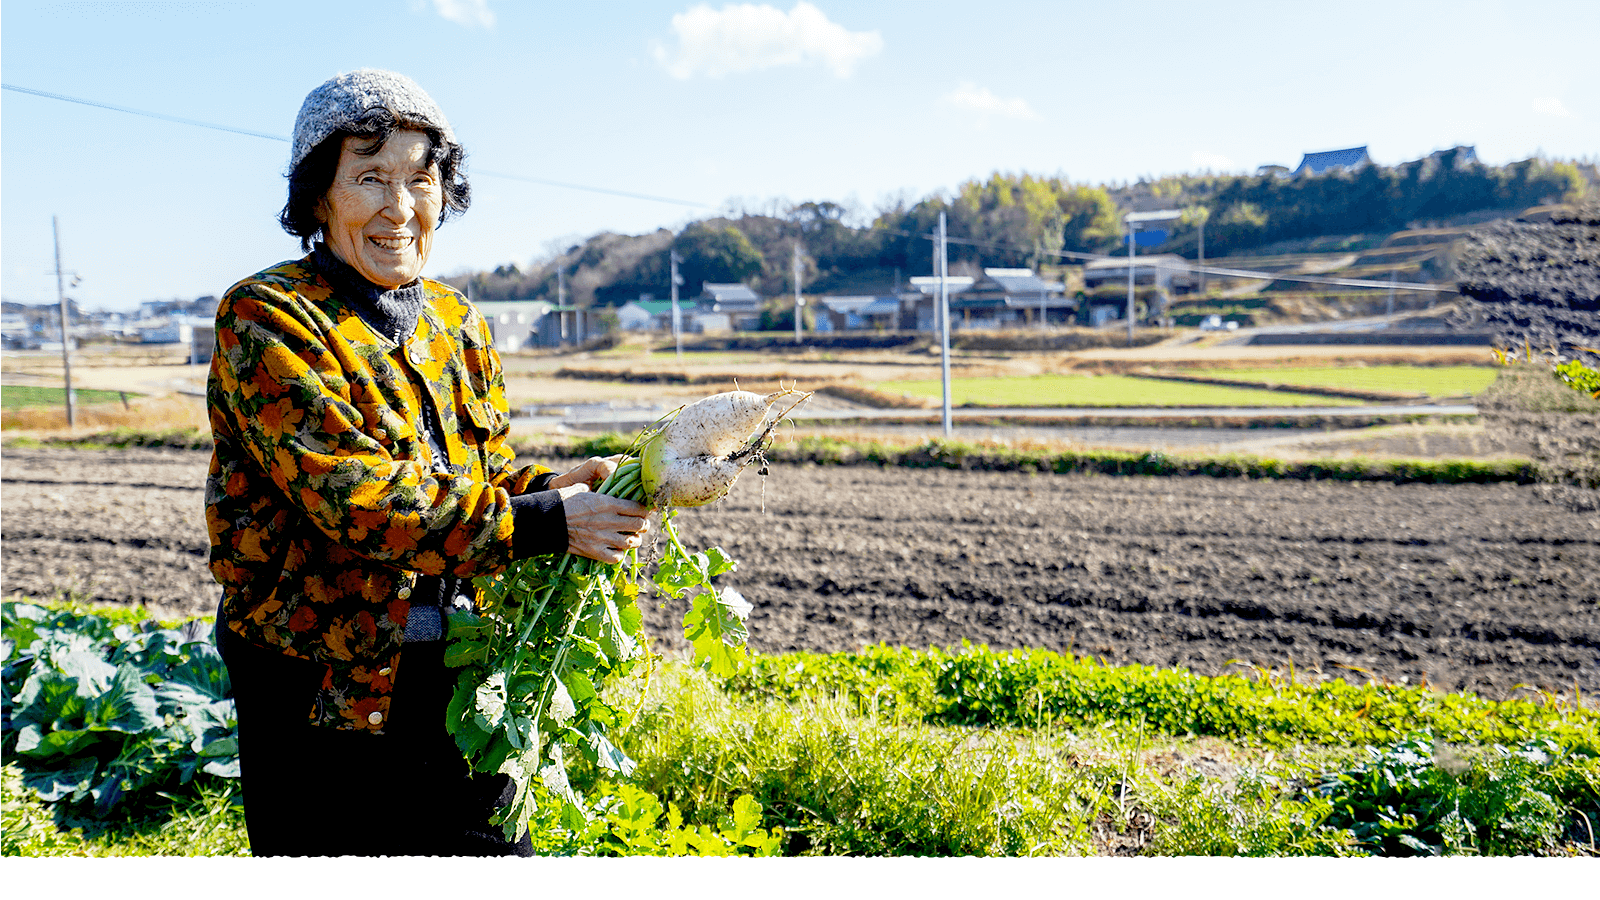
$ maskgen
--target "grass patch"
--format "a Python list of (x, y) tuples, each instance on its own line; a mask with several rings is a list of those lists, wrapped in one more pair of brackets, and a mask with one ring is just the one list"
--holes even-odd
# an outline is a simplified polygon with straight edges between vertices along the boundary
[(243, 809), (236, 785), (202, 790), (197, 796), (174, 797), (133, 814), (106, 820), (78, 816), (67, 806), (45, 803), (22, 785), (22, 772), (9, 762), (3, 769), (3, 810), (0, 814), (0, 856), (153, 857), (246, 856), (249, 852)]
[(1600, 712), (1557, 699), (1489, 701), (1467, 694), (1440, 694), (1421, 686), (1344, 682), (1304, 683), (1282, 673), (1258, 672), (1257, 677), (1196, 675), (1183, 670), (1134, 665), (1114, 666), (1043, 650), (993, 651), (986, 647), (916, 650), (880, 646), (855, 653), (822, 654), (802, 652), (753, 659), (751, 666), (728, 683), (734, 692), (789, 701), (819, 695), (838, 697), (860, 711), (872, 710), (941, 725), (998, 728), (1064, 728), (1132, 727), (1174, 737), (1214, 737), (1249, 746), (1280, 749), (1299, 744), (1362, 746), (1395, 741), (1414, 731), (1427, 731), (1442, 740), (1475, 746), (1546, 739), (1591, 755), (1600, 755)]
[[(6, 385), (0, 388), (0, 407), (8, 410), (52, 406), (65, 406), (65, 389), (60, 387), (48, 387), (29, 385)], [(136, 393), (89, 389), (75, 389), (74, 394), (78, 404), (114, 403), (140, 396)]]
[(87, 450), (124, 449), (139, 447), (179, 449), (208, 450), (212, 448), (213, 442), (209, 432), (193, 428), (174, 428), (154, 431), (134, 428), (116, 428), (89, 434), (58, 437), (35, 437), (19, 436), (5, 439), (4, 446), (23, 448), (51, 448)]
[(1206, 370), (1207, 375), (1244, 382), (1378, 392), (1421, 393), (1431, 397), (1456, 397), (1477, 395), (1495, 381), (1499, 370), (1492, 366), (1438, 366), (1378, 365), (1361, 367), (1307, 367), (1264, 370), (1256, 369), (1224, 369)]
[[(966, 407), (1263, 407), (1358, 406), (1363, 401), (1250, 388), (1187, 383), (1116, 375), (1088, 376), (1049, 374), (1036, 376), (951, 379), (952, 403)], [(939, 399), (943, 394), (940, 380), (885, 381), (871, 386), (877, 391)]]
[[(1015, 471), (1042, 474), (1094, 474), (1140, 476), (1193, 476), (1447, 484), (1512, 482), (1526, 485), (1539, 481), (1539, 466), (1522, 459), (1403, 459), (1353, 458), (1310, 460), (1288, 460), (1240, 454), (1200, 455), (1169, 454), (1161, 451), (1068, 450), (931, 440), (909, 445), (810, 436), (778, 443), (767, 453), (771, 462), (940, 468), (974, 471)], [(8, 438), (3, 446), (20, 448), (119, 449), (142, 447), (204, 450), (212, 446), (209, 434), (188, 428), (159, 432), (121, 429), (67, 438)], [(512, 445), (518, 456), (550, 460), (607, 456), (627, 451), (634, 437), (611, 432), (554, 442), (522, 441)]]

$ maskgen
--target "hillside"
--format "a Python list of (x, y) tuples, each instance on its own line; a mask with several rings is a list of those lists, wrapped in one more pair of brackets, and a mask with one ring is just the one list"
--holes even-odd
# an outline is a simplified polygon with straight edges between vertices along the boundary
[[(1217, 175), (1170, 176), (1117, 187), (1078, 185), (1062, 179), (998, 173), (960, 185), (952, 196), (937, 195), (879, 210), (870, 220), (837, 202), (801, 202), (778, 214), (749, 212), (694, 222), (676, 234), (664, 229), (644, 235), (597, 234), (524, 271), (513, 265), (449, 279), (478, 300), (557, 299), (559, 269), (569, 304), (616, 307), (643, 294), (669, 296), (670, 251), (680, 254), (683, 297), (697, 296), (702, 282), (745, 282), (768, 298), (792, 294), (794, 247), (800, 247), (802, 289), (809, 294), (883, 294), (932, 269), (928, 236), (942, 211), (948, 216), (953, 271), (975, 271), (984, 266), (1027, 266), (1065, 280), (1070, 291), (1082, 285), (1078, 259), (1122, 251), (1121, 217), (1130, 210), (1181, 208), (1185, 213), (1159, 244), (1140, 248), (1140, 253), (1174, 253), (1195, 260), (1203, 234), (1207, 263), (1262, 272), (1401, 282), (1395, 308), (1424, 308), (1437, 297), (1406, 292), (1403, 283), (1451, 281), (1458, 245), (1472, 225), (1513, 217), (1524, 208), (1582, 197), (1594, 176), (1593, 167), (1534, 159), (1497, 167), (1452, 162), (1436, 156), (1392, 167), (1369, 165), (1357, 171), (1300, 177)], [(1187, 318), (1225, 309), (1254, 321), (1303, 321), (1372, 313), (1373, 292), (1281, 280), (1207, 279), (1208, 297), (1184, 300)]]

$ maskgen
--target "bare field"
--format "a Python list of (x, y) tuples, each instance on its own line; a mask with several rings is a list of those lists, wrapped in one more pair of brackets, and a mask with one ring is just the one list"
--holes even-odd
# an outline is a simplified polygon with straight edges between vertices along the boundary
[[(752, 645), (759, 650), (847, 650), (878, 642), (925, 647), (971, 641), (999, 647), (1039, 647), (1209, 673), (1260, 665), (1328, 678), (1404, 680), (1501, 697), (1532, 689), (1600, 691), (1600, 519), (1540, 500), (1537, 489), (1505, 485), (1443, 486), (1058, 476), (776, 465), (766, 481), (749, 475), (721, 505), (682, 513), (679, 520), (690, 546), (721, 545), (742, 563), (726, 580), (753, 602)], [(211, 612), (218, 594), (206, 570), (201, 487), (209, 454), (193, 451), (6, 450), (4, 457), (0, 575), (6, 595), (44, 597), (70, 588), (98, 601), (146, 604), (163, 616)], [(680, 609), (646, 604), (647, 623), (664, 650), (681, 642)]]

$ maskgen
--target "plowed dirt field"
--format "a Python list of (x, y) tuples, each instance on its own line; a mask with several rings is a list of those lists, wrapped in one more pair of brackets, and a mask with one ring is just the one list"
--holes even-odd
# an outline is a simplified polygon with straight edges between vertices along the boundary
[[(775, 465), (767, 481), (748, 475), (726, 502), (679, 515), (690, 546), (721, 545), (742, 563), (725, 580), (753, 602), (752, 645), (759, 650), (846, 650), (877, 642), (924, 647), (971, 641), (998, 647), (1040, 647), (1213, 674), (1256, 665), (1320, 677), (1420, 682), (1499, 698), (1532, 688), (1600, 693), (1600, 517), (1541, 500), (1535, 488), (1500, 485), (1437, 486), (1061, 476)], [(76, 588), (95, 600), (147, 604), (164, 616), (210, 612), (217, 592), (206, 570), (201, 486), (209, 456), (205, 452), (6, 450), (3, 461), (0, 573), (7, 598)], [(646, 620), (666, 648), (681, 644), (680, 608), (651, 605)]]

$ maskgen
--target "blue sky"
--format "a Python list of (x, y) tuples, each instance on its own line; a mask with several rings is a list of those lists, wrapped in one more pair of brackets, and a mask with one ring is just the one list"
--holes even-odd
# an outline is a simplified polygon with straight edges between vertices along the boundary
[[(0, 73), (5, 84), (286, 137), (305, 93), (333, 74), (369, 65), (413, 76), (439, 102), (468, 151), (475, 196), (470, 212), (439, 230), (428, 275), (530, 261), (600, 230), (633, 233), (680, 226), (722, 208), (827, 199), (853, 204), (863, 219), (896, 196), (917, 198), (996, 171), (1026, 171), (1097, 184), (1207, 169), (1252, 173), (1262, 163), (1296, 164), (1303, 152), (1367, 144), (1376, 161), (1390, 165), (1458, 144), (1473, 144), (1486, 162), (1600, 156), (1600, 78), (1592, 64), (1600, 33), (1600, 3), (1478, 0), (1314, 3), (896, 2), (511, 2), (507, 0), (342, 0), (338, 2), (6, 2), (0, 12)], [(0, 285), (6, 299), (35, 303), (55, 300), (51, 216), (60, 216), (63, 265), (82, 280), (69, 294), (87, 306), (129, 310), (141, 300), (217, 294), (240, 277), (300, 252), (274, 219), (283, 202), (288, 144), (8, 91), (1, 92)], [(490, 172), (705, 204), (684, 205), (534, 184)]]

